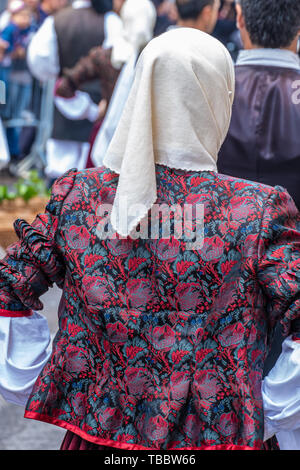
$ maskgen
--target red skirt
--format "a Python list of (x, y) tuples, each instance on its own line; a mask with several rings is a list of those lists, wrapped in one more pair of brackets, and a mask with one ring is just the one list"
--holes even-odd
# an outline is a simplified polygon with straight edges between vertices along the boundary
[(60, 451), (61, 450), (71, 450), (75, 451), (80, 450), (100, 450), (104, 451), (113, 449), (111, 447), (107, 447), (95, 444), (84, 439), (70, 431), (67, 431), (67, 432), (61, 445)]

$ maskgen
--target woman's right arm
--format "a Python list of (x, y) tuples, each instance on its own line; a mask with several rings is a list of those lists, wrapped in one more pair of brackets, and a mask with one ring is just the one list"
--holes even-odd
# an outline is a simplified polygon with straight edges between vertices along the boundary
[(281, 450), (300, 450), (300, 334), (292, 334), (283, 343), (282, 348), (282, 352), (275, 365), (264, 380), (262, 386), (262, 391), (264, 408), (265, 426), (265, 441), (276, 434), (277, 439)]
[(271, 330), (279, 320), (283, 324), (285, 338), (292, 333), (292, 326), (296, 320), (300, 320), (300, 214), (291, 196), (284, 189), (277, 186), (272, 193), (265, 205), (263, 219), (261, 225), (258, 247), (257, 272), (258, 280), (267, 300), (267, 318)]
[(266, 295), (267, 303), (267, 319), (271, 330), (279, 320), (283, 325), (285, 338), (282, 348), (282, 352), (274, 367), (263, 381), (262, 388), (265, 422), (265, 441), (276, 434), (280, 447), (287, 449), (300, 449), (300, 327), (300, 215), (290, 195), (283, 188), (276, 187), (265, 205), (264, 216), (262, 221), (258, 249), (257, 274), (262, 289)]

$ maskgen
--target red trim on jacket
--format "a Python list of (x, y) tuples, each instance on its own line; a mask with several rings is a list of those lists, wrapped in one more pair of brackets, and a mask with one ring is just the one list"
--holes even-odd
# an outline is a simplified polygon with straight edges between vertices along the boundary
[[(145, 447), (141, 445), (115, 441), (95, 436), (89, 435), (79, 428), (69, 423), (53, 417), (35, 412), (29, 411), (25, 411), (24, 418), (37, 420), (61, 427), (78, 435), (82, 438), (95, 444), (126, 450), (161, 450), (156, 448)], [(244, 450), (246, 451), (255, 450), (253, 451), (262, 450), (261, 448), (230, 444), (224, 444), (220, 445), (195, 447), (169, 448), (165, 450), (181, 451), (182, 450), (213, 450), (211, 451), (220, 450)]]
[(11, 318), (18, 317), (25, 317), (32, 316), (33, 312), (32, 310), (17, 311), (13, 311), (9, 310), (0, 309), (0, 317), (13, 317)]

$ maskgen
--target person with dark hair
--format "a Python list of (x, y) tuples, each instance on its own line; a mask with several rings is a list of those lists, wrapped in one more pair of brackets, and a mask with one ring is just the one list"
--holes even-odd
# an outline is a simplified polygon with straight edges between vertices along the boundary
[(217, 21), (220, 4), (220, 0), (176, 0), (176, 4), (178, 11), (179, 18), (177, 24), (178, 26), (185, 27), (191, 27), (202, 31), (208, 33), (212, 33), (215, 27)]
[[(257, 47), (270, 48), (278, 48), (282, 49), (291, 47), (292, 43), (296, 43), (299, 35), (300, 25), (300, 3), (296, 0), (276, 0), (276, 3), (272, 0), (237, 0), (237, 13), (238, 11), (240, 29), (246, 46), (251, 46), (246, 36), (249, 36), (250, 42)], [(244, 24), (241, 23), (241, 16), (243, 16)]]
[(99, 14), (104, 14), (107, 12), (112, 10), (112, 0), (91, 0), (91, 4), (93, 9)]
[(178, 18), (178, 13), (176, 5), (174, 0), (151, 0), (155, 7), (157, 12), (157, 18), (155, 27), (154, 32), (154, 36), (158, 36), (163, 33), (167, 31), (170, 27), (176, 25)]
[(300, 2), (296, 0), (240, 0), (237, 4), (237, 21), (244, 47), (240, 52), (236, 65), (236, 93), (230, 130), (221, 151), (218, 166), (220, 172), (272, 185), (280, 184), (288, 190), (299, 209), (300, 207), (300, 188), (298, 178), (300, 167), (300, 150), (298, 132), (300, 124), (300, 108), (293, 99), (294, 83), (300, 79), (300, 62), (297, 54), (300, 29)]
[[(228, 135), (221, 149), (218, 162), (218, 169), (221, 173), (274, 186), (279, 185), (284, 187), (293, 198), (298, 208), (300, 208), (300, 187), (299, 183), (300, 161), (299, 131), (300, 125), (300, 106), (293, 97), (295, 92), (294, 85), (300, 78), (300, 62), (297, 53), (297, 45), (300, 28), (300, 2), (296, 0), (242, 0), (236, 4), (237, 14), (237, 22), (245, 50), (240, 51), (235, 69), (236, 75), (236, 91), (231, 123)], [(282, 335), (279, 325), (274, 337), (272, 350), (265, 364), (265, 373), (269, 372), (281, 351)]]
[(217, 21), (216, 26), (213, 32), (213, 36), (220, 40), (227, 48), (231, 54), (231, 55), (235, 63), (239, 51), (242, 47), (239, 31), (236, 24), (236, 15), (235, 0), (221, 0), (221, 4)]

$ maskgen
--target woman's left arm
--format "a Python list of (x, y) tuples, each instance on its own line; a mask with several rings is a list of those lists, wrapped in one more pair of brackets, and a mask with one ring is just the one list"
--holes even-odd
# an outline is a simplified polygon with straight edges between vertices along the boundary
[(15, 404), (25, 406), (35, 382), (49, 357), (51, 342), (50, 332), (46, 318), (35, 311), (44, 308), (39, 299), (55, 282), (59, 287), (63, 286), (65, 274), (64, 262), (58, 252), (58, 248), (56, 244), (56, 235), (59, 228), (62, 208), (66, 202), (66, 198), (72, 189), (76, 175), (76, 170), (70, 170), (54, 183), (50, 200), (44, 213), (37, 216), (34, 222), (30, 226), (25, 220), (16, 220), (15, 228), (20, 240), (8, 248), (6, 257), (0, 261), (0, 395), (7, 401)]
[(64, 261), (59, 254), (56, 243), (56, 236), (59, 225), (62, 207), (67, 196), (72, 189), (76, 175), (76, 170), (72, 169), (54, 183), (50, 200), (44, 213), (38, 215), (31, 225), (19, 218), (13, 225), (19, 238), (18, 242), (8, 247), (7, 254), (4, 259), (0, 260), (0, 316), (9, 317), (20, 317), (32, 315), (33, 311), (42, 310), (44, 306), (39, 299), (55, 282), (59, 288), (63, 286), (65, 275)]

